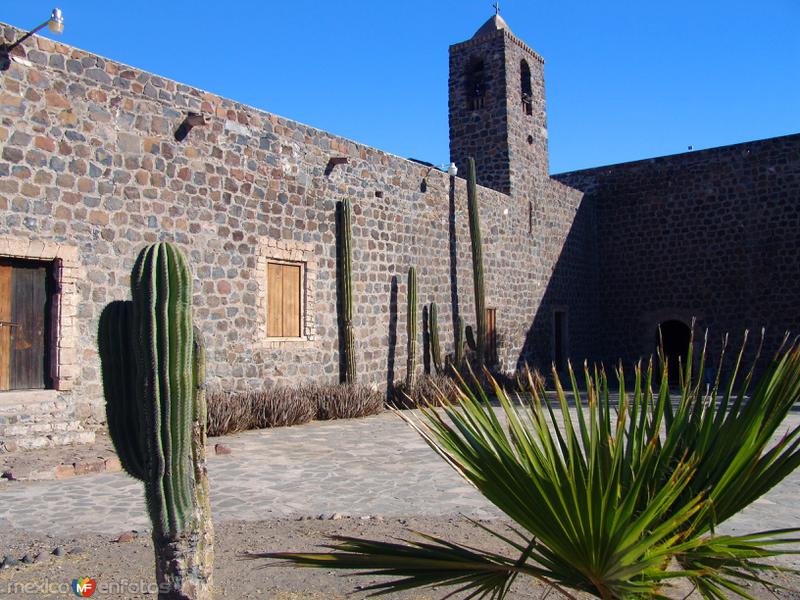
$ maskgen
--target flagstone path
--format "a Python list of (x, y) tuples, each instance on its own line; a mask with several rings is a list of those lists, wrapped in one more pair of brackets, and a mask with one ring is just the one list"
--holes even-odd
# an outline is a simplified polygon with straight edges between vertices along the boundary
[[(385, 413), (372, 417), (353, 420), (315, 422), (302, 426), (247, 432), (210, 441), (222, 441), (233, 450), (230, 455), (215, 457), (208, 462), (215, 521), (239, 520), (252, 521), (281, 517), (316, 517), (337, 513), (356, 516), (435, 516), (461, 513), (478, 517), (498, 516), (498, 512), (428, 448), (414, 431), (393, 414)], [(144, 509), (141, 484), (123, 473), (106, 473), (56, 481), (0, 483), (0, 532), (12, 526), (32, 533), (71, 534), (90, 532), (114, 534), (131, 529), (146, 530), (150, 525)], [(758, 531), (771, 528), (800, 526), (800, 470), (796, 472), (766, 496), (729, 522), (726, 531)], [(800, 413), (791, 413), (785, 427), (800, 425)]]

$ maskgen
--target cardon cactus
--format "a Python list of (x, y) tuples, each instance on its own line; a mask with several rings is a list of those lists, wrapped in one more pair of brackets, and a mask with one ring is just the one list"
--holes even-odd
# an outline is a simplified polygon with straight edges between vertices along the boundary
[(416, 374), (416, 350), (417, 328), (417, 303), (416, 272), (415, 267), (411, 266), (408, 271), (407, 308), (407, 364), (406, 385), (410, 388), (414, 385)]
[(431, 302), (428, 313), (429, 319), (430, 352), (434, 367), (436, 372), (440, 374), (443, 372), (443, 367), (439, 337), (438, 318), (438, 310), (435, 302)]
[(353, 314), (352, 281), (351, 217), (351, 204), (349, 198), (339, 202), (339, 251), (337, 255), (339, 266), (341, 293), (341, 309), (342, 331), (344, 338), (343, 350), (344, 356), (344, 371), (341, 379), (346, 383), (354, 383), (356, 378), (355, 346), (352, 322)]
[(129, 474), (142, 481), (153, 530), (159, 599), (182, 599), (203, 600), (212, 598), (213, 537), (205, 460), (206, 415), (205, 398), (205, 351), (199, 332), (192, 324), (192, 279), (185, 257), (177, 248), (166, 242), (145, 247), (138, 256), (131, 275), (132, 302), (113, 302), (106, 306), (100, 318), (98, 338), (109, 430), (122, 465)]
[(486, 340), (485, 289), (484, 283), (483, 260), (479, 212), (476, 181), (475, 163), (473, 157), (468, 157), (468, 180), (467, 187), (469, 226), (473, 269), (473, 276), (476, 318), (476, 337), (474, 343), (479, 365), (483, 366)]

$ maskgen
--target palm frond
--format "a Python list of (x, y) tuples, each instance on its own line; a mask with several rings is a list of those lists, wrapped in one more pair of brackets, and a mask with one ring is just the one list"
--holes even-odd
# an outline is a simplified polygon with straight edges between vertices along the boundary
[[(637, 364), (629, 381), (621, 365), (614, 370), (619, 387), (615, 403), (604, 368), (583, 366), (582, 390), (572, 366), (568, 365), (568, 393), (553, 369), (553, 392), (546, 391), (543, 376), (528, 370), (524, 392), (506, 393), (487, 372), (483, 374), (484, 385), (471, 373), (467, 381), (458, 374), (459, 389), (453, 401), (442, 394), (416, 413), (396, 411), (451, 467), (517, 524), (514, 538), (479, 525), (506, 546), (515, 558), (429, 537), (399, 544), (339, 537), (328, 553), (273, 553), (260, 556), (289, 560), (300, 565), (347, 569), (391, 578), (367, 589), (376, 594), (431, 585), (448, 585), (467, 598), (503, 598), (518, 575), (530, 576), (569, 596), (567, 590), (582, 591), (603, 599), (634, 597), (664, 598), (661, 590), (677, 577), (689, 579), (704, 598), (726, 598), (730, 592), (749, 598), (745, 583), (766, 583), (767, 572), (787, 572), (765, 561), (792, 551), (794, 530), (764, 532), (747, 536), (714, 536), (717, 526), (771, 489), (800, 464), (800, 426), (778, 436), (782, 422), (800, 396), (800, 348), (788, 341), (754, 385), (754, 365), (743, 371), (746, 338), (733, 362), (728, 383), (722, 383), (722, 357), (712, 385), (704, 386), (698, 374), (705, 373), (707, 339), (696, 356), (693, 339), (685, 363), (669, 366), (662, 352), (657, 363)], [(680, 391), (674, 398), (669, 388), (669, 367), (680, 368)]]
[(453, 593), (480, 591), (480, 597), (502, 597), (519, 574), (534, 577), (569, 598), (575, 598), (570, 593), (549, 581), (547, 570), (528, 563), (528, 559), (538, 544), (533, 540), (529, 541), (516, 560), (499, 554), (485, 551), (424, 534), (416, 533), (423, 540), (399, 540), (404, 543), (396, 543), (339, 536), (330, 536), (336, 542), (322, 546), (333, 551), (329, 553), (271, 553), (249, 554), (249, 558), (267, 558), (288, 560), (299, 566), (320, 567), (334, 569), (357, 570), (359, 575), (388, 576), (394, 579), (363, 588), (375, 596), (397, 591), (430, 586), (459, 586)]

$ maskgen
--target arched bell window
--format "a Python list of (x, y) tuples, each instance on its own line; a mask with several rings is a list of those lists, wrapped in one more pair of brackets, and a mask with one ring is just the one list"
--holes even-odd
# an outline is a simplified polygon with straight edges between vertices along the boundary
[(522, 59), (520, 66), (521, 99), (523, 111), (526, 115), (532, 115), (533, 111), (533, 101), (532, 94), (531, 73), (530, 68), (526, 60)]
[(469, 62), (467, 73), (466, 82), (467, 88), (466, 93), (468, 110), (475, 110), (483, 108), (485, 104), (486, 88), (484, 65), (484, 61), (480, 58), (476, 57), (472, 57)]

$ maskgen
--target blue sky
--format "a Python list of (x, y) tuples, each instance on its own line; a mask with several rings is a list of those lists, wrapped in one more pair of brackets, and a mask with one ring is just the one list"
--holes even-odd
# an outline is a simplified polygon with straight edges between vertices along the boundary
[[(59, 0), (64, 14), (66, 43), (397, 154), (442, 164), (449, 160), (447, 112), (448, 45), (468, 38), (493, 12), (489, 0), (404, 1), (400, 2), (341, 0), (190, 2), (179, 0), (99, 1)], [(689, 144), (696, 149), (800, 132), (800, 2), (796, 0), (673, 0), (669, 2), (549, 0), (501, 0), (501, 12), (516, 35), (545, 57), (551, 170), (557, 172), (685, 151)], [(0, 20), (26, 29), (48, 18), (53, 0), (4, 0)]]

